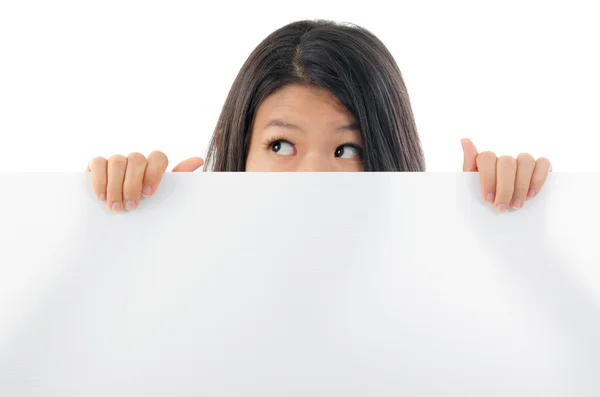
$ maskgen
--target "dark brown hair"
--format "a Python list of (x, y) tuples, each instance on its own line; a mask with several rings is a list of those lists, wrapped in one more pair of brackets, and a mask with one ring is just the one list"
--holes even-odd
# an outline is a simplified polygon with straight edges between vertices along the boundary
[(327, 89), (340, 101), (358, 122), (364, 146), (364, 171), (425, 171), (425, 161), (407, 91), (400, 71), (393, 57), (381, 41), (366, 29), (353, 25), (321, 20), (306, 20), (289, 24), (275, 31), (259, 44), (243, 65), (232, 86), (224, 105), (212, 138), (206, 158), (206, 171), (244, 171), (248, 152), (252, 124), (258, 107), (266, 97), (287, 84), (298, 83)]

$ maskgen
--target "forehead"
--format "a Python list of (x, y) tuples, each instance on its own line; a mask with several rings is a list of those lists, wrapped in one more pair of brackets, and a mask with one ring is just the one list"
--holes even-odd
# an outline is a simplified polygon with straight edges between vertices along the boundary
[(272, 117), (298, 117), (309, 116), (312, 118), (316, 117), (333, 121), (346, 122), (352, 120), (352, 115), (348, 111), (331, 92), (325, 89), (317, 87), (295, 84), (291, 84), (283, 87), (266, 98), (261, 104), (257, 110), (256, 118), (260, 119)]

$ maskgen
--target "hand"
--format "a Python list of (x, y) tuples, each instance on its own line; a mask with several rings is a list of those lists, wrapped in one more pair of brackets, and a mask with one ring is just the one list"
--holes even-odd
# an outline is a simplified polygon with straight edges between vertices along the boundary
[[(153, 151), (147, 158), (139, 153), (132, 153), (125, 157), (121, 155), (114, 155), (107, 159), (103, 157), (97, 157), (89, 162), (86, 172), (92, 172), (92, 184), (98, 200), (107, 202), (108, 207), (111, 211), (118, 212), (125, 208), (131, 211), (138, 206), (142, 196), (149, 197), (155, 193), (168, 165), (168, 160), (165, 154), (159, 151)], [(204, 164), (204, 160), (198, 157), (194, 157), (183, 161), (173, 168), (172, 172), (193, 172)]]
[(492, 203), (495, 210), (501, 213), (507, 211), (509, 207), (516, 209), (521, 208), (527, 200), (537, 196), (545, 183), (549, 173), (552, 169), (549, 160), (542, 157), (536, 161), (531, 154), (523, 153), (516, 158), (508, 156), (497, 157), (493, 152), (486, 152), (478, 153), (477, 148), (469, 139), (462, 139), (462, 144), (464, 155), (463, 172), (479, 172), (483, 199), (488, 202)]

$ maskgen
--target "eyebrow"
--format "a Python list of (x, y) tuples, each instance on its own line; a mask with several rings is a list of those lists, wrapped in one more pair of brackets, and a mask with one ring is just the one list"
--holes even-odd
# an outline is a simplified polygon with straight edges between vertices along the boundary
[[(293, 124), (280, 119), (272, 119), (266, 124), (265, 129), (272, 127), (286, 128), (291, 129), (302, 131), (301, 128)], [(344, 125), (335, 129), (338, 131), (357, 131), (360, 129), (357, 122), (351, 122), (351, 123)]]

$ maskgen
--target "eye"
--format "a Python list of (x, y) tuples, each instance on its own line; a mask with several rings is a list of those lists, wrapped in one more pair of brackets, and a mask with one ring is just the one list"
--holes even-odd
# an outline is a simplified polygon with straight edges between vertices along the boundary
[(271, 150), (276, 153), (282, 155), (293, 155), (295, 151), (293, 144), (287, 141), (283, 140), (276, 140), (270, 144)]
[(347, 144), (340, 146), (336, 149), (335, 153), (335, 157), (338, 158), (357, 158), (362, 156), (362, 150), (358, 147), (356, 145), (350, 144)]

